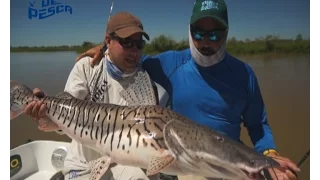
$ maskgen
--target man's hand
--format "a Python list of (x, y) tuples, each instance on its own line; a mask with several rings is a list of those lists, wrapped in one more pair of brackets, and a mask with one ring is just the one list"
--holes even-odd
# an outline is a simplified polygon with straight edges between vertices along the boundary
[(77, 62), (78, 61), (82, 58), (86, 56), (88, 56), (92, 58), (93, 58), (90, 62), (91, 67), (92, 67), (100, 62), (100, 61), (103, 57), (104, 53), (101, 49), (102, 49), (102, 45), (97, 45), (99, 46), (96, 46), (88, 50), (84, 53), (80, 54), (76, 59), (75, 61)]
[[(55, 124), (46, 116), (46, 112), (47, 108), (43, 101), (33, 101), (26, 106), (25, 110), (25, 114), (29, 116), (38, 124), (38, 128), (39, 130), (47, 132), (59, 130), (59, 127)], [(33, 94), (38, 97), (41, 98), (45, 97), (47, 95), (39, 89), (37, 88), (36, 87), (33, 91)]]
[[(46, 117), (45, 113), (47, 109), (45, 103), (44, 105), (43, 101), (33, 101), (26, 106), (25, 110), (25, 114), (29, 116), (33, 119), (38, 122), (41, 118), (45, 118)], [(36, 88), (33, 90), (33, 94), (38, 97), (41, 98), (42, 98), (46, 96), (40, 89)]]
[(297, 176), (294, 174), (301, 171), (300, 168), (297, 167), (297, 165), (287, 158), (281, 156), (276, 154), (277, 153), (270, 153), (265, 156), (268, 156), (272, 158), (279, 163), (281, 167), (277, 168), (272, 168), (268, 169), (268, 173), (269, 172), (272, 179), (275, 180), (297, 180)]

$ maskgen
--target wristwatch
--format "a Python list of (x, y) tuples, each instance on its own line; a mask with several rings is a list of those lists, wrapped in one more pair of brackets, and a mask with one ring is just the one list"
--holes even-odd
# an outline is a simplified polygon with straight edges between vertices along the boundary
[(268, 149), (264, 151), (263, 154), (266, 155), (270, 153), (274, 153), (278, 155), (280, 154), (275, 150), (273, 149)]

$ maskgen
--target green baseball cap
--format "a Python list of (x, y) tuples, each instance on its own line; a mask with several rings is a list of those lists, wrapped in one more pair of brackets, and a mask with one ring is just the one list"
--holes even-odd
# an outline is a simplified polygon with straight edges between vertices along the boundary
[(226, 4), (224, 0), (196, 0), (193, 7), (193, 12), (191, 17), (190, 24), (192, 24), (198, 20), (204, 17), (210, 17), (214, 18), (220, 22), (227, 28), (228, 28), (228, 17), (227, 8)]

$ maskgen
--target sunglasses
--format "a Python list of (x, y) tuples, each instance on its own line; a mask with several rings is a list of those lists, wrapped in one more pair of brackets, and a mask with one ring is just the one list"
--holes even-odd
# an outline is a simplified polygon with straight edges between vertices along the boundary
[(129, 38), (121, 38), (116, 35), (117, 34), (111, 33), (113, 34), (110, 34), (111, 39), (118, 41), (120, 45), (124, 48), (133, 48), (131, 47), (135, 46), (140, 50), (144, 48), (146, 42), (144, 42), (146, 41), (142, 39), (140, 40), (133, 40)]
[(204, 40), (205, 37), (208, 36), (210, 41), (219, 41), (225, 37), (225, 32), (226, 34), (227, 29), (216, 29), (209, 31), (205, 31), (199, 28), (193, 27), (191, 25), (190, 29), (192, 37), (195, 40), (200, 41)]

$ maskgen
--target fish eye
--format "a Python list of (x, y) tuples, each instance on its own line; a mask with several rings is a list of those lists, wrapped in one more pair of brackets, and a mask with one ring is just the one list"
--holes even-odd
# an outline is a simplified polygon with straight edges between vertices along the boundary
[(218, 142), (223, 142), (224, 141), (223, 137), (219, 136), (214, 137), (216, 138), (216, 140), (220, 141)]
[(254, 165), (255, 164), (255, 160), (251, 160), (250, 159), (249, 164)]

